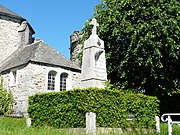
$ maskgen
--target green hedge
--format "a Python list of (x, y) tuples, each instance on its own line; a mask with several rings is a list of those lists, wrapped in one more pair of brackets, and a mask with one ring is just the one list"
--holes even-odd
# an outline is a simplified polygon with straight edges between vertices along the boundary
[[(70, 91), (59, 92), (39, 94), (34, 95), (29, 98), (29, 105), (28, 112), (32, 120), (32, 125), (37, 126), (50, 126), (58, 128), (70, 128), (85, 127), (85, 116), (86, 112), (92, 112), (96, 113), (96, 121), (97, 127), (120, 127), (124, 128), (129, 127), (136, 128), (134, 127), (151, 128), (155, 128), (155, 121), (154, 117), (159, 114), (159, 102), (156, 97), (152, 97), (139, 94), (129, 94), (121, 92), (118, 90), (112, 90), (114, 91), (100, 89), (96, 88), (90, 88), (88, 89), (78, 89)], [(128, 121), (128, 114), (134, 114), (135, 118), (131, 121)]]

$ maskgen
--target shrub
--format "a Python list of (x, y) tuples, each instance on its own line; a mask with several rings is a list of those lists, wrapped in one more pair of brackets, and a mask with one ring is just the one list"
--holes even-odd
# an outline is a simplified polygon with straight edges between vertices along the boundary
[[(29, 105), (28, 112), (32, 120), (32, 124), (35, 126), (42, 126), (46, 125), (61, 128), (70, 128), (85, 127), (85, 114), (88, 112), (92, 112), (96, 113), (96, 121), (97, 127), (115, 127), (113, 128), (121, 127), (123, 128), (128, 127), (136, 128), (134, 127), (149, 128), (154, 128), (155, 124), (154, 118), (159, 112), (158, 107), (159, 109), (159, 102), (156, 97), (152, 97), (139, 94), (130, 94), (121, 92), (118, 90), (107, 90), (95, 88), (89, 88), (87, 89), (76, 89), (76, 90), (52, 93), (37, 94), (29, 97)], [(135, 118), (131, 121), (128, 121), (128, 114), (133, 114)]]
[(0, 115), (5, 115), (11, 108), (12, 110), (13, 102), (13, 97), (11, 91), (9, 93), (7, 89), (3, 87), (3, 81), (1, 78), (0, 83)]

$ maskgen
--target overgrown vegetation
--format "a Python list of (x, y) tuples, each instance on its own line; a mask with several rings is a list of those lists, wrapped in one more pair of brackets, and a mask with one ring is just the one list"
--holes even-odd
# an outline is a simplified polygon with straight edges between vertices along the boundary
[(11, 91), (9, 91), (5, 88), (3, 86), (3, 79), (1, 79), (0, 82), (0, 115), (4, 115), (8, 113), (12, 110), (13, 104), (13, 97)]
[[(157, 95), (170, 94), (174, 91), (178, 90), (180, 86), (180, 74), (179, 70), (180, 66), (180, 7), (180, 0), (111, 0), (102, 0), (102, 3), (96, 6), (96, 8), (94, 16), (97, 20), (99, 24), (98, 31), (99, 37), (105, 41), (105, 49), (106, 53), (107, 63), (108, 78), (110, 79), (111, 83), (119, 87), (124, 90), (131, 89), (137, 92), (143, 92), (148, 95)], [(85, 40), (89, 36), (92, 28), (87, 22), (83, 30)]]
[[(93, 112), (97, 114), (96, 119), (97, 127), (112, 127), (116, 128), (118, 127), (125, 128), (129, 127), (134, 128), (138, 127), (143, 128), (155, 128), (155, 121), (154, 117), (159, 114), (159, 102), (156, 97), (152, 97), (141, 94), (124, 93), (117, 90), (107, 90), (95, 88), (89, 88), (87, 89), (78, 89), (70, 91), (59, 92), (38, 94), (34, 95), (29, 98), (29, 105), (28, 112), (32, 120), (33, 126), (42, 126), (46, 125), (58, 128), (70, 128), (85, 127), (85, 116), (87, 112)], [(129, 116), (133, 116), (133, 120), (128, 122)]]

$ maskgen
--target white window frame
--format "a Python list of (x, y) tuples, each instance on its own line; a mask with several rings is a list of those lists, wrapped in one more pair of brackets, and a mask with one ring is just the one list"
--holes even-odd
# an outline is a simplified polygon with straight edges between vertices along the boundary
[(69, 75), (67, 75), (69, 74), (64, 72), (60, 74), (60, 82), (59, 83), (60, 87), (60, 91), (68, 90), (67, 89), (67, 80)]
[(47, 85), (47, 90), (50, 91), (55, 91), (56, 89), (56, 83), (57, 79), (56, 81), (57, 72), (53, 70), (52, 70), (48, 72)]

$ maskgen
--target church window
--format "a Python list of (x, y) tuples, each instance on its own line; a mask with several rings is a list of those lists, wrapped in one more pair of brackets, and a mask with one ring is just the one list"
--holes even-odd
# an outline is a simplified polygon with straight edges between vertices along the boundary
[(17, 71), (11, 71), (10, 74), (10, 82), (11, 86), (12, 86), (16, 85), (17, 79)]
[(17, 72), (15, 71), (11, 72), (13, 73), (13, 84), (16, 84), (17, 74)]
[(48, 90), (55, 90), (55, 82), (56, 72), (54, 71), (50, 71), (48, 74)]
[(60, 76), (60, 91), (66, 90), (66, 86), (68, 75), (67, 73), (62, 73)]

